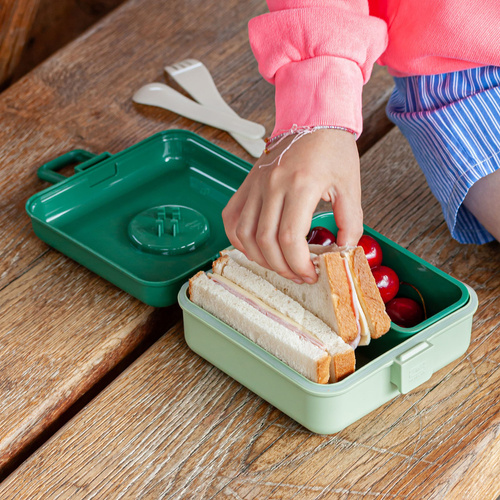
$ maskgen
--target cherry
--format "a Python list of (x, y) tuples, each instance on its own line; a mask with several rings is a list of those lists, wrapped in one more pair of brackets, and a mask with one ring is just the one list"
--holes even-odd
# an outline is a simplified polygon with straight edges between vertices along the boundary
[(369, 264), (371, 269), (382, 264), (382, 250), (378, 242), (372, 237), (368, 235), (362, 235), (357, 245), (362, 247), (364, 251)]
[(326, 228), (318, 226), (319, 227), (312, 228), (309, 232), (307, 236), (307, 242), (310, 244), (324, 245), (322, 246), (332, 245), (336, 240), (334, 234)]
[(386, 311), (393, 322), (399, 326), (409, 328), (418, 324), (424, 320), (424, 312), (419, 303), (412, 299), (403, 297), (395, 297), (386, 304)]
[(385, 304), (395, 297), (398, 292), (399, 288), (399, 279), (396, 273), (390, 268), (386, 266), (379, 266), (372, 268), (372, 273), (375, 279), (378, 289)]

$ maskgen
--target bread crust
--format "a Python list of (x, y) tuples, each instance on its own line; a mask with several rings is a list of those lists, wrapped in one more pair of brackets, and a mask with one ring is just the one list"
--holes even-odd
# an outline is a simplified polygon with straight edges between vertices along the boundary
[(334, 381), (339, 381), (346, 377), (355, 371), (355, 355), (354, 350), (346, 350), (345, 352), (337, 354), (333, 358), (333, 369), (334, 373), (330, 375), (334, 376)]
[[(274, 326), (275, 321), (257, 308), (258, 313), (254, 312), (251, 304), (246, 303), (242, 298), (232, 296), (228, 290), (223, 290), (201, 271), (189, 280), (192, 293), (191, 297), (195, 303), (266, 350), (313, 382), (324, 384), (328, 383), (330, 375), (331, 356), (319, 346), (303, 350), (305, 340), (298, 342), (289, 342), (285, 335), (286, 326), (277, 322), (276, 325), (281, 331), (270, 333)], [(223, 279), (219, 275), (216, 279)]]
[(212, 271), (217, 274), (222, 275), (224, 267), (225, 267), (229, 260), (229, 256), (226, 254), (221, 252), (221, 257), (220, 257), (212, 263)]
[(358, 295), (370, 329), (371, 338), (375, 339), (380, 337), (390, 329), (390, 319), (386, 311), (384, 304), (362, 247), (358, 247), (352, 251), (350, 258), (350, 264), (353, 271), (353, 275), (357, 289), (361, 291)]
[(353, 309), (351, 292), (347, 275), (343, 260), (339, 252), (331, 252), (321, 256), (324, 260), (328, 278), (334, 311), (337, 317), (338, 329), (338, 335), (347, 343), (353, 342), (358, 335), (358, 327)]
[(189, 283), (188, 292), (189, 297), (193, 296), (192, 295), (192, 288), (194, 281), (196, 281), (199, 277), (199, 276), (204, 274), (204, 272), (203, 271), (199, 271), (199, 272), (189, 279)]
[(318, 360), (316, 372), (316, 382), (322, 384), (327, 384), (330, 379), (330, 373), (331, 357), (325, 353), (325, 355), (322, 359)]
[[(347, 343), (352, 342), (358, 336), (358, 327), (353, 309), (350, 285), (343, 256), (340, 252), (333, 252), (320, 255), (328, 284), (327, 290), (331, 293), (332, 307), (337, 317), (340, 328), (338, 334)], [(316, 361), (316, 383), (326, 384), (342, 380), (355, 371), (356, 360), (354, 350), (347, 349), (336, 354), (329, 354), (325, 352), (325, 356)], [(371, 279), (378, 295), (380, 301), (380, 296), (367, 262), (364, 252), (355, 259), (356, 251), (347, 252), (347, 260), (352, 259), (352, 269), (353, 280), (362, 282)], [(212, 273), (223, 276), (225, 267), (231, 259), (227, 251), (222, 251), (221, 256), (212, 263)], [(200, 271), (189, 280), (189, 296), (191, 297), (193, 284), (204, 271)], [(385, 314), (385, 307), (382, 302), (383, 311)], [(367, 266), (362, 266), (364, 260)], [(369, 275), (365, 274), (368, 269)]]

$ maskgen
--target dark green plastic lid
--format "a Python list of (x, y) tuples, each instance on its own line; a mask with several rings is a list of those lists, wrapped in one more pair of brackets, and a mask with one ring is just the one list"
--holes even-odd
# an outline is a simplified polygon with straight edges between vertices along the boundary
[[(209, 268), (221, 249), (230, 245), (224, 230), (221, 214), (224, 207), (245, 178), (251, 165), (193, 133), (181, 130), (170, 130), (155, 135), (117, 154), (104, 153), (98, 156), (83, 150), (74, 150), (42, 166), (38, 171), (39, 178), (56, 184), (29, 198), (26, 207), (36, 233), (42, 240), (149, 305), (160, 307), (175, 304), (178, 291), (185, 280), (201, 269)], [(71, 177), (62, 176), (57, 170), (76, 163), (75, 172)]]

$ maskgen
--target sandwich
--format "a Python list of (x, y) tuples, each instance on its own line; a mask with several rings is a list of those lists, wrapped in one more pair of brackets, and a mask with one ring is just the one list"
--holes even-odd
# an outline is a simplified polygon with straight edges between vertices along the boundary
[(339, 381), (355, 371), (354, 349), (359, 345), (367, 345), (371, 338), (378, 338), (390, 329), (390, 321), (362, 247), (346, 247), (309, 245), (310, 252), (318, 277), (316, 284), (297, 284), (247, 259), (245, 255), (236, 249), (221, 251), (221, 257), (213, 263), (211, 275), (201, 271), (189, 280), (189, 296), (193, 302), (236, 330), (312, 381), (323, 384)]
[(192, 301), (266, 350), (298, 372), (314, 382), (322, 384), (340, 381), (355, 370), (355, 357), (353, 348), (343, 341), (330, 327), (295, 300), (278, 289), (265, 279), (227, 255), (222, 255), (213, 265), (212, 274), (206, 274), (201, 271), (189, 280), (189, 296)]
[(279, 290), (296, 301), (306, 309), (323, 321), (347, 343), (355, 348), (359, 345), (368, 345), (371, 339), (379, 338), (390, 329), (390, 321), (362, 247), (347, 247), (310, 245), (311, 256), (318, 275), (318, 281), (313, 284), (298, 284), (281, 276), (275, 272), (267, 269), (248, 259), (238, 250), (234, 249), (221, 252), (227, 257), (266, 280)]

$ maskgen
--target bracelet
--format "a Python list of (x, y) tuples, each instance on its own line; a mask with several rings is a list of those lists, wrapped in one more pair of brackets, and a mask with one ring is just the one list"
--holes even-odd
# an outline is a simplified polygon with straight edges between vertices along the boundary
[(318, 130), (327, 129), (333, 129), (342, 130), (350, 133), (354, 135), (357, 140), (357, 134), (353, 130), (346, 127), (340, 126), (305, 126), (299, 127), (295, 124), (288, 130), (276, 135), (269, 138), (264, 139), (266, 146), (263, 153), (267, 154), (279, 143), (284, 139), (290, 136), (299, 134), (301, 137), (310, 133), (314, 132)]

